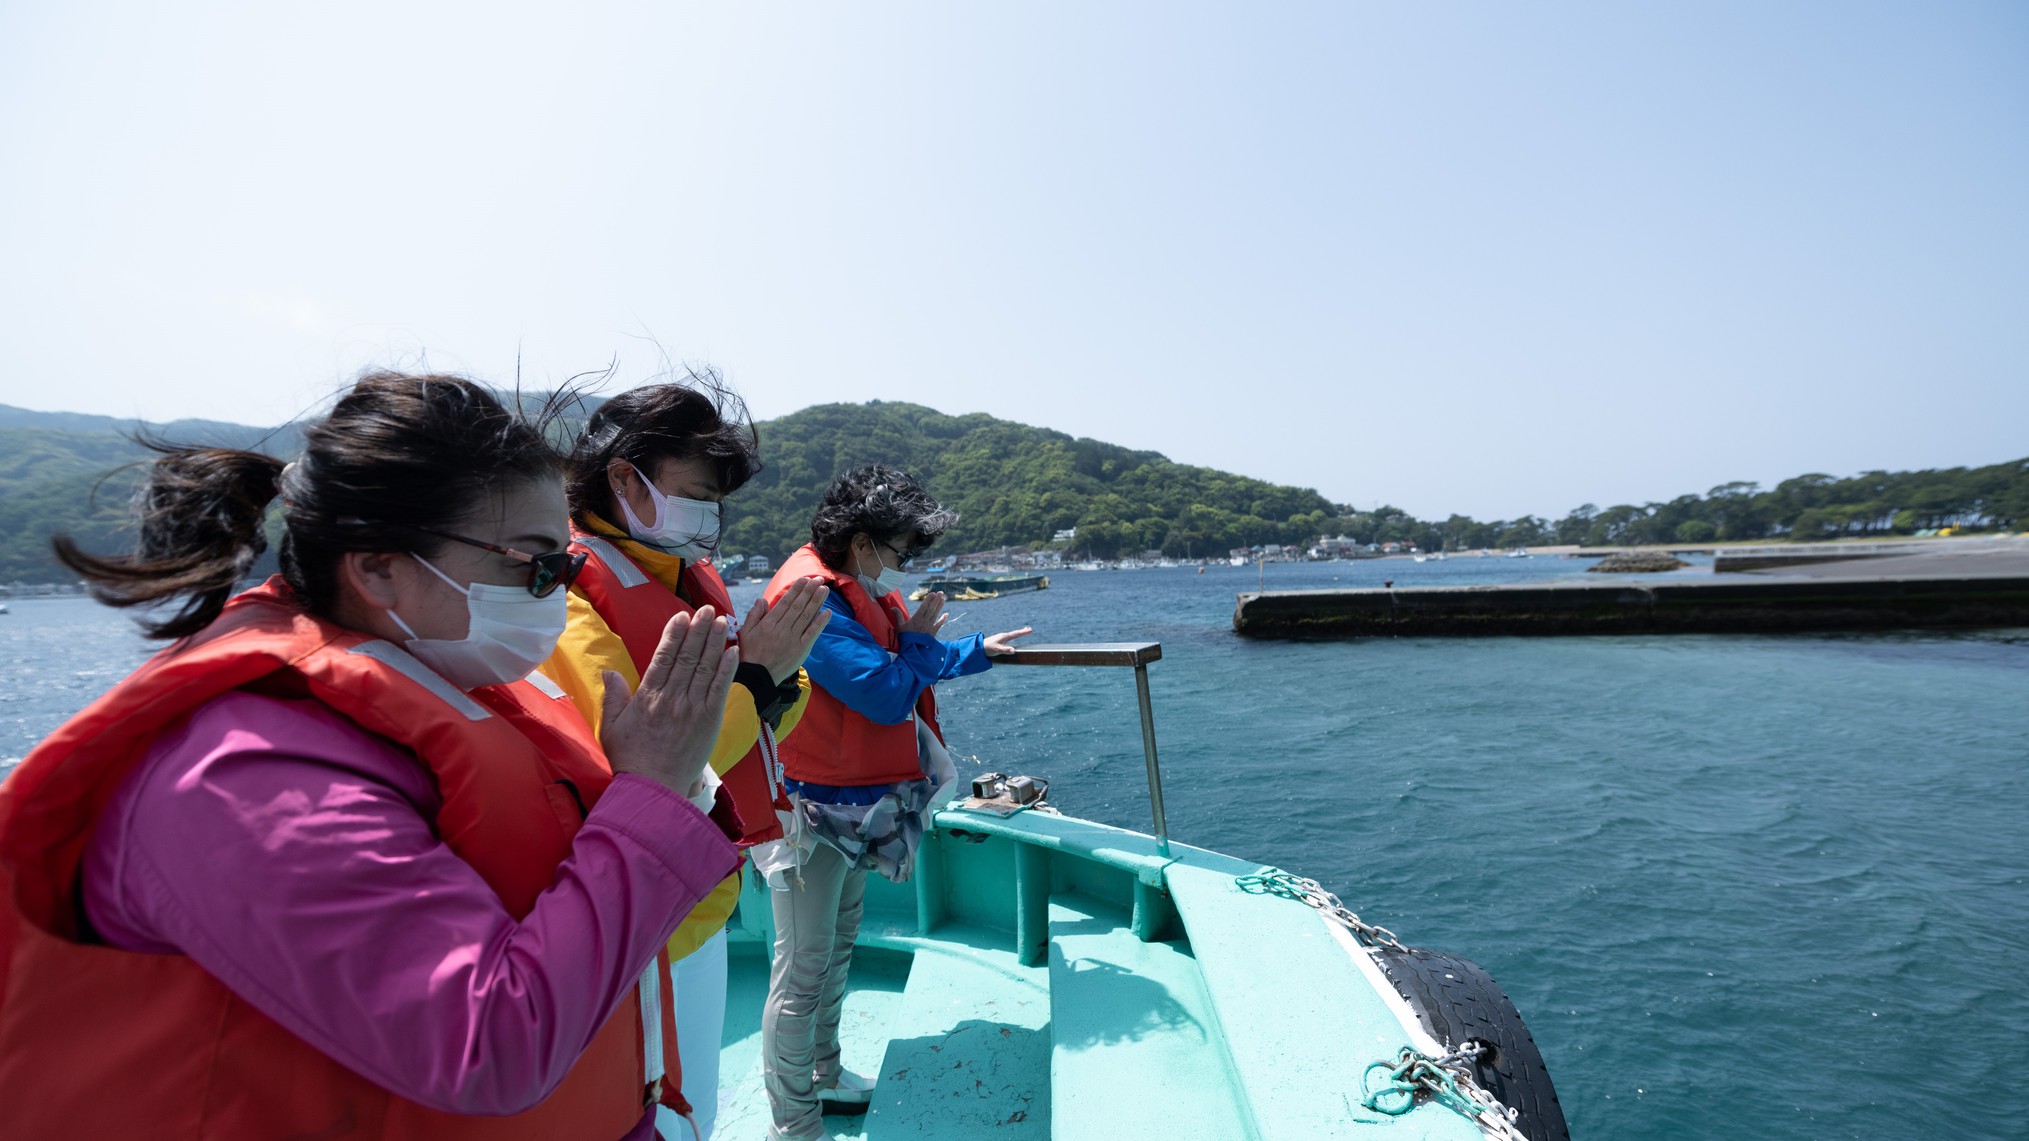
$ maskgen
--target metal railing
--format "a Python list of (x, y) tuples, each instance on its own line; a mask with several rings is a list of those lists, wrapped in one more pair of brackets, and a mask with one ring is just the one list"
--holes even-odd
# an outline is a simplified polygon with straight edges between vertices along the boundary
[(1159, 642), (1136, 643), (1045, 644), (1024, 646), (994, 660), (994, 665), (1132, 667), (1135, 673), (1147, 776), (1154, 831), (1159, 853), (1166, 857), (1170, 854), (1147, 668), (1147, 664), (1161, 659), (1162, 651)]

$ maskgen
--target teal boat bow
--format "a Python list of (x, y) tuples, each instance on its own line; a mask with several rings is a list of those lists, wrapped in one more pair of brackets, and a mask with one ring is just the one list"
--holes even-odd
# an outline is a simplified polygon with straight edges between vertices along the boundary
[[(1507, 1121), (1477, 1124), (1471, 1105), (1424, 1087), (1392, 1096), (1386, 1087), (1404, 1048), (1431, 1059), (1447, 1053), (1390, 973), (1390, 960), (1319, 909), (1262, 886), (1261, 864), (1167, 840), (1146, 669), (1161, 647), (1149, 644), (1028, 647), (1007, 664), (1121, 666), (1136, 671), (1155, 836), (1101, 824), (1042, 807), (1011, 812), (953, 804), (935, 812), (909, 883), (870, 877), (841, 1029), (845, 1065), (878, 1081), (864, 1117), (826, 1117), (835, 1138), (1177, 1139), (1292, 1141), (1371, 1137), (1467, 1140), (1501, 1132)], [(722, 1054), (722, 1104), (715, 1136), (729, 1140), (765, 1136), (768, 1114), (759, 1074), (759, 1022), (773, 938), (767, 890), (750, 868), (731, 929), (729, 1013)], [(1532, 1138), (1566, 1137), (1560, 1112), (1550, 1128), (1526, 1130)], [(1556, 1111), (1546, 1076), (1535, 1095)]]

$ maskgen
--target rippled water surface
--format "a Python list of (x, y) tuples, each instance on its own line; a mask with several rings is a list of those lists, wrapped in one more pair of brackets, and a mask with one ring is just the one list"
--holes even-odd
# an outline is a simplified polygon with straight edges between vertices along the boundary
[[(1172, 835), (1182, 840), (1311, 874), (1407, 941), (1463, 953), (1486, 964), (1521, 1006), (1548, 1060), (1576, 1135), (1587, 1138), (2023, 1136), (2029, 957), (2029, 632), (1788, 637), (1706, 636), (1250, 643), (1229, 633), (1235, 592), (1257, 582), (1256, 569), (1057, 573), (1050, 591), (958, 605), (953, 632), (1036, 625), (1038, 640), (1160, 640), (1165, 659), (1151, 668)], [(1132, 678), (1128, 671), (1004, 668), (940, 687), (951, 744), (995, 768), (1048, 776), (1065, 811), (1146, 831), (1148, 824)], [(0, 757), (14, 757), (139, 661), (140, 644), (118, 616), (79, 600), (15, 602), (0, 622)], [(1541, 558), (1268, 567), (1268, 586), (1414, 585), (1572, 575), (1580, 564)]]

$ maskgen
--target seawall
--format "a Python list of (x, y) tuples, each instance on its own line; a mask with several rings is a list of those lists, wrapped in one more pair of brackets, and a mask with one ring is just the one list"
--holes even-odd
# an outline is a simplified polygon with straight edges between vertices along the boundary
[(2029, 574), (1848, 575), (1833, 577), (1727, 576), (1725, 580), (1569, 582), (1465, 587), (1279, 591), (1240, 594), (1233, 629), (1245, 637), (1315, 639), (1388, 636), (1556, 635), (1652, 633), (1744, 633), (2029, 626)]

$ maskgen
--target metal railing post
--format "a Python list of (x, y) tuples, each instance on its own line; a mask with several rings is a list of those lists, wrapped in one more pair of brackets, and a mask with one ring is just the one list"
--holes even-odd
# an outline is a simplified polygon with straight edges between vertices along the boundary
[(997, 659), (996, 665), (1133, 667), (1135, 673), (1154, 835), (1159, 853), (1166, 858), (1170, 853), (1147, 667), (1148, 663), (1162, 658), (1159, 642), (1040, 645), (1022, 647)]
[(1151, 696), (1146, 665), (1138, 663), (1134, 668), (1136, 681), (1154, 832), (1159, 854), (1165, 857), (1170, 855), (1156, 738), (1153, 723)]

